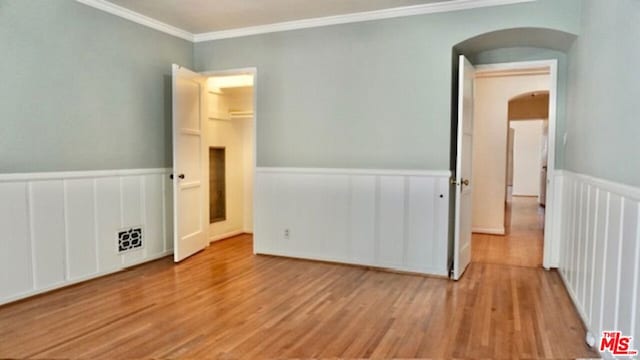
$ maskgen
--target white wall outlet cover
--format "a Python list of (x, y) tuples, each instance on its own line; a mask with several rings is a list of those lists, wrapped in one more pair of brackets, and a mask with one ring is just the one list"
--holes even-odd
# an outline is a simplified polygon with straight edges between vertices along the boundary
[(566, 145), (568, 138), (568, 133), (564, 133), (563, 138), (563, 146), (567, 146)]

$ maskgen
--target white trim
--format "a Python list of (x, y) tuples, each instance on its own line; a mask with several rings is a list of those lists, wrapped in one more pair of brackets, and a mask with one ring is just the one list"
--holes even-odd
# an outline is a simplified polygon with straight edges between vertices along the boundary
[(448, 12), (532, 2), (537, 0), (454, 0), (377, 10), (306, 19), (217, 31), (195, 34), (117, 5), (105, 0), (75, 0), (78, 2), (95, 8), (167, 34), (193, 42), (200, 42), (262, 34), (343, 24), (410, 16)]
[(104, 170), (77, 171), (55, 172), (25, 173), (16, 173), (0, 174), (0, 182), (10, 182), (25, 181), (42, 180), (65, 179), (74, 179), (97, 178), (127, 176), (135, 176), (155, 174), (168, 174), (171, 172), (171, 168), (151, 168), (149, 169), (126, 169)]
[[(553, 59), (551, 60), (543, 60), (525, 61), (501, 63), (475, 65), (478, 74), (488, 75), (488, 73), (520, 72), (526, 71), (539, 73), (543, 68), (545, 69), (550, 67), (552, 63), (557, 63), (557, 60)], [(549, 73), (553, 69), (548, 69)]]
[(131, 21), (164, 33), (193, 42), (194, 40), (194, 34), (179, 28), (165, 23), (139, 13), (117, 5), (105, 0), (75, 0), (78, 2)]
[(245, 231), (241, 229), (242, 230), (237, 230), (218, 235), (212, 236), (209, 237), (209, 239), (210, 243), (222, 240), (236, 236), (241, 235), (245, 233)]
[(440, 177), (451, 177), (451, 171), (447, 170), (407, 170), (385, 169), (365, 169), (343, 168), (307, 168), (285, 167), (256, 167), (256, 173), (285, 173), (308, 174), (325, 174), (348, 175), (372, 175), (395, 176), (417, 176)]
[(472, 229), (472, 233), (480, 234), (497, 235), (505, 235), (506, 231), (504, 227), (500, 228), (485, 228), (473, 227)]
[(582, 308), (579, 304), (578, 299), (572, 287), (571, 288), (571, 283), (567, 280), (566, 276), (563, 271), (558, 271), (558, 273), (566, 290), (576, 309), (577, 310), (584, 327), (589, 331), (590, 330), (589, 325), (588, 318), (586, 314)]
[[(199, 74), (205, 76), (209, 77), (214, 76), (223, 76), (244, 75), (254, 75), (254, 83), (252, 87), (255, 88), (256, 86), (256, 79), (257, 67), (245, 67), (243, 68), (238, 68), (218, 70), (212, 70), (199, 72)], [(218, 93), (221, 94), (223, 93)]]
[(125, 266), (121, 268), (119, 267), (85, 276), (46, 287), (21, 293), (17, 295), (13, 295), (7, 298), (0, 299), (0, 306), (32, 296), (67, 287), (101, 277), (121, 272), (129, 268), (144, 264), (145, 263), (157, 260), (171, 255), (174, 251), (168, 251), (146, 258), (134, 263)]
[(200, 42), (247, 36), (261, 34), (278, 32), (343, 24), (410, 16), (465, 10), (486, 7), (516, 4), (535, 1), (537, 0), (451, 0), (432, 3), (370, 11), (315, 18), (284, 22), (226, 30), (216, 31), (194, 35), (194, 42)]
[(547, 66), (544, 68), (518, 69), (499, 71), (493, 71), (487, 70), (476, 73), (475, 77), (476, 79), (481, 78), (510, 77), (517, 76), (547, 75), (550, 75), (550, 71)]
[(402, 265), (396, 266), (389, 266), (372, 263), (355, 263), (351, 261), (343, 259), (339, 259), (323, 256), (319, 256), (313, 253), (308, 253), (303, 251), (287, 252), (270, 251), (268, 252), (258, 252), (254, 254), (259, 255), (274, 256), (294, 259), (307, 260), (316, 262), (318, 261), (360, 267), (376, 269), (392, 272), (398, 272), (410, 274), (415, 274), (423, 276), (434, 277), (448, 278), (448, 272), (434, 267), (428, 266), (418, 267), (414, 267)]

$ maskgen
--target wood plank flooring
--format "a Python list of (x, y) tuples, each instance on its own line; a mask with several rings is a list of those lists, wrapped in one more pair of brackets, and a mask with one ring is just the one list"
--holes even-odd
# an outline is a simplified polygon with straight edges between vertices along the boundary
[(543, 251), (544, 223), (544, 209), (540, 208), (535, 197), (512, 197), (507, 210), (507, 236), (480, 234), (473, 234), (472, 243), (472, 261), (476, 262), (522, 266), (537, 267), (542, 267)]
[(535, 268), (473, 263), (461, 281), (380, 272), (358, 267), (252, 255), (252, 236), (244, 235), (215, 244), (177, 266), (166, 258), (119, 273), (24, 301), (0, 307), (0, 358), (83, 358), (102, 359), (171, 358), (213, 359), (260, 358), (491, 358), (500, 359), (597, 357), (583, 344), (584, 330), (557, 273)]

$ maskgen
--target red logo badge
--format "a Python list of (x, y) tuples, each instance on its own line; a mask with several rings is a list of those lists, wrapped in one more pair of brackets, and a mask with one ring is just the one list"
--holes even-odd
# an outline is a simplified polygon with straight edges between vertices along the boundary
[(617, 331), (604, 331), (601, 339), (600, 348), (601, 352), (607, 351), (614, 355), (619, 356), (634, 356), (639, 353), (635, 350), (630, 349), (632, 337), (628, 336), (623, 336), (621, 332)]

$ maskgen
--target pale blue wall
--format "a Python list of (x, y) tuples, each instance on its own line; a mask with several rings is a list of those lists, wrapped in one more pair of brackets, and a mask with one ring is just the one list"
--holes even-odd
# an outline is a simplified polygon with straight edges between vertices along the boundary
[(204, 70), (257, 66), (259, 70), (258, 162), (260, 166), (295, 166), (447, 169), (449, 165), (451, 46), (479, 34), (506, 28), (539, 27), (577, 33), (580, 0), (541, 0), (531, 3), (293, 31), (195, 44), (195, 61), (193, 44), (69, 0), (26, 1), (18, 0), (0, 0), (0, 119), (0, 172), (14, 172), (153, 167), (169, 166), (171, 162), (170, 118), (170, 64), (174, 62)]
[(613, 1), (585, 0), (583, 7), (582, 33), (569, 54), (570, 60), (568, 115), (567, 127), (568, 139), (565, 156), (565, 167), (569, 170), (640, 187), (640, 157), (638, 144), (640, 144), (640, 123), (638, 108), (640, 96), (640, 73), (638, 69), (640, 58), (640, 0), (617, 0)]
[(539, 0), (530, 3), (308, 29), (200, 43), (195, 44), (195, 67), (200, 71), (256, 66), (258, 70), (258, 106), (257, 134), (258, 166), (439, 169), (449, 169), (451, 62), (452, 47), (464, 40), (483, 33), (510, 28), (531, 27), (556, 29), (570, 33), (578, 33), (580, 0)]
[(175, 62), (187, 66), (192, 66), (193, 46), (190, 42), (173, 37), (81, 4), (73, 0), (0, 0), (0, 173), (64, 170), (165, 167), (171, 165), (171, 115), (170, 80), (171, 64)]

